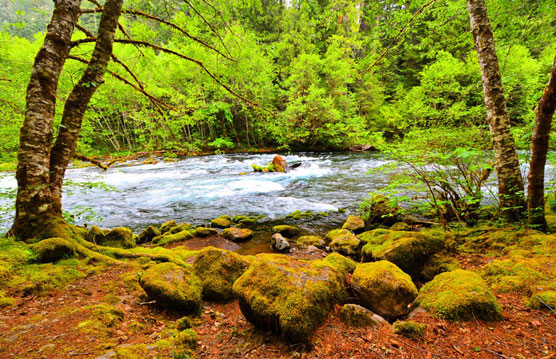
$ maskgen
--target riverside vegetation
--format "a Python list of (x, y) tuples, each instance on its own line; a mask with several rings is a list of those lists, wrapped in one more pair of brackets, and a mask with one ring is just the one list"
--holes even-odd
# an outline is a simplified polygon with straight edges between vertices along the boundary
[[(553, 23), (555, 8), (550, 1), (487, 0), (488, 18), (484, 0), (452, 1), (379, 2), (331, 0), (307, 1), (146, 2), (111, 0), (102, 3), (61, 0), (51, 6), (39, 2), (0, 2), (3, 29), (0, 35), (1, 168), (17, 169), (18, 187), (14, 225), (0, 241), (0, 354), (4, 357), (29, 358), (196, 358), (209, 357), (404, 358), (458, 357), (465, 358), (553, 358), (556, 351), (556, 208), (551, 190), (544, 191), (544, 171), (556, 94)], [(136, 233), (125, 227), (107, 229), (70, 224), (62, 214), (62, 187), (69, 162), (74, 156), (105, 167), (98, 155), (110, 156), (140, 151), (159, 151), (169, 157), (207, 151), (269, 149), (379, 149), (393, 159), (378, 171), (394, 171), (388, 186), (362, 200), (359, 211), (315, 214), (300, 210), (274, 221), (245, 215), (209, 217), (201, 226), (169, 220)], [(517, 150), (532, 145), (527, 206)], [(233, 252), (256, 237), (265, 239), (265, 246), (244, 254)], [(343, 219), (332, 231), (310, 226), (318, 218)], [(257, 172), (289, 171), (282, 157), (265, 167), (252, 167)], [(493, 172), (497, 172), (498, 194), (490, 195), (484, 191)]]

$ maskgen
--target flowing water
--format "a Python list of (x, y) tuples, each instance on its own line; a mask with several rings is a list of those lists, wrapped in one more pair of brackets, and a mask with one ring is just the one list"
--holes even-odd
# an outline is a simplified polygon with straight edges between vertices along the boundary
[[(209, 223), (211, 219), (223, 214), (234, 215), (265, 215), (268, 220), (281, 218), (296, 210), (319, 212), (336, 211), (340, 208), (356, 208), (358, 202), (370, 192), (385, 186), (388, 180), (386, 175), (366, 175), (368, 170), (382, 165), (387, 161), (382, 155), (373, 153), (341, 152), (327, 153), (300, 153), (284, 156), (289, 163), (307, 162), (311, 167), (294, 170), (289, 173), (254, 173), (250, 165), (255, 164), (263, 166), (272, 161), (274, 154), (235, 154), (192, 157), (170, 162), (161, 161), (155, 164), (142, 164), (142, 160), (112, 166), (106, 173), (95, 167), (69, 169), (66, 177), (71, 185), (66, 187), (63, 199), (63, 208), (73, 215), (77, 224), (99, 225), (103, 228), (126, 226), (137, 232), (151, 224), (159, 224), (171, 219), (200, 225)], [(13, 174), (0, 174), (0, 191), (14, 191), (17, 185)], [(0, 212), (0, 234), (8, 229), (13, 217), (13, 210)], [(6, 207), (10, 202), (0, 197), (0, 207)]]

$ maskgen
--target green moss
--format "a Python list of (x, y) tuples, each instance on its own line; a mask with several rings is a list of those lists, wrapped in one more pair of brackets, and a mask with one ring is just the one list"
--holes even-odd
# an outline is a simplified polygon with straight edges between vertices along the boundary
[(520, 291), (528, 295), (532, 293), (535, 287), (544, 281), (548, 280), (548, 276), (541, 272), (553, 260), (539, 257), (527, 258), (520, 256), (512, 256), (511, 258), (503, 260), (496, 260), (483, 266), (479, 273), (493, 289), (499, 292), (507, 292)]
[(528, 305), (534, 309), (551, 311), (552, 313), (556, 313), (556, 284), (553, 290), (538, 291), (532, 295), (529, 301)]
[(45, 239), (31, 246), (31, 248), (36, 254), (36, 260), (40, 263), (55, 262), (61, 259), (71, 257), (75, 255), (75, 249), (73, 243), (65, 239), (61, 238), (51, 238), (49, 239)]
[(171, 220), (162, 224), (160, 228), (160, 232), (163, 234), (175, 227), (179, 225), (177, 223), (175, 220)]
[(245, 271), (251, 262), (236, 253), (212, 247), (202, 249), (195, 258), (193, 265), (195, 272), (201, 280), (203, 289), (203, 297), (208, 299), (219, 300), (229, 300), (235, 297), (232, 287), (234, 283)]
[(166, 235), (170, 234), (174, 234), (179, 233), (183, 231), (193, 231), (195, 228), (191, 225), (187, 223), (183, 223), (179, 225), (171, 228), (171, 229), (164, 233)]
[(296, 219), (294, 220), (306, 219), (314, 217), (314, 216), (313, 212), (309, 210), (302, 212), (299, 210), (297, 210), (287, 215), (287, 218)]
[(184, 230), (177, 233), (171, 234), (165, 234), (161, 236), (153, 238), (153, 243), (159, 246), (162, 246), (188, 240), (194, 238), (194, 236), (191, 232), (190, 230)]
[(296, 245), (300, 247), (307, 247), (312, 245), (318, 248), (323, 248), (327, 245), (326, 244), (325, 240), (320, 236), (300, 236), (296, 242)]
[(296, 226), (284, 225), (277, 225), (272, 228), (273, 232), (275, 233), (279, 233), (288, 238), (291, 238), (295, 236), (299, 233), (299, 228), (295, 227)]
[(448, 320), (464, 320), (476, 318), (486, 320), (502, 320), (502, 310), (498, 302), (488, 287), (485, 281), (476, 273), (464, 270), (456, 270), (437, 275), (433, 280), (422, 287), (417, 298), (416, 303), (433, 314)]
[(325, 237), (328, 242), (331, 249), (340, 253), (347, 255), (354, 256), (358, 255), (359, 251), (360, 240), (350, 231), (346, 229), (337, 229), (327, 233)]
[(340, 312), (340, 317), (343, 322), (349, 326), (358, 327), (375, 326), (381, 323), (385, 322), (385, 320), (371, 311), (359, 305), (355, 304), (345, 304), (342, 308)]
[(350, 259), (338, 253), (332, 253), (328, 255), (323, 259), (313, 262), (313, 266), (317, 267), (321, 264), (325, 265), (330, 266), (339, 272), (345, 275), (349, 273), (353, 273), (353, 272), (357, 266), (357, 263)]
[(85, 311), (88, 315), (87, 319), (80, 322), (77, 327), (81, 332), (93, 335), (107, 339), (113, 337), (113, 333), (116, 328), (123, 320), (125, 315), (123, 311), (113, 306), (106, 304), (101, 304), (97, 305), (91, 305), (76, 309), (73, 311)]
[(218, 232), (216, 229), (212, 228), (202, 227), (197, 227), (195, 231), (196, 236), (200, 237), (204, 237), (213, 236), (219, 233)]
[(176, 322), (176, 327), (178, 331), (182, 331), (188, 329), (192, 327), (192, 321), (190, 317), (185, 316), (181, 318)]
[(253, 235), (253, 231), (249, 229), (241, 228), (226, 228), (223, 232), (224, 237), (228, 239), (229, 240), (238, 242), (243, 241), (250, 239)]
[(149, 357), (152, 357), (152, 353), (150, 353), (149, 348), (144, 344), (132, 344), (134, 345), (129, 345), (118, 347), (113, 349), (114, 355), (109, 358), (113, 359), (141, 359)]
[(403, 222), (398, 222), (394, 224), (390, 227), (391, 232), (392, 231), (410, 231), (411, 229), (411, 228), (407, 223)]
[(363, 219), (368, 222), (389, 225), (395, 224), (400, 216), (400, 209), (396, 204), (386, 197), (379, 194), (375, 194), (361, 205), (361, 210)]
[(104, 239), (105, 235), (107, 232), (105, 234), (105, 231), (96, 226), (92, 226), (85, 238), (88, 242), (94, 243), (97, 244), (101, 244)]
[(333, 304), (343, 299), (345, 295), (343, 275), (329, 267), (323, 268), (310, 262), (298, 260), (284, 255), (272, 254), (262, 254), (257, 256), (246, 272), (235, 282), (233, 288), (239, 299), (240, 308), (247, 319), (256, 326), (279, 333), (287, 340), (291, 342), (305, 342), (309, 340), (315, 330), (325, 319)]
[(172, 263), (157, 264), (147, 269), (140, 277), (139, 282), (141, 286), (149, 296), (155, 300), (162, 306), (173, 309), (181, 310), (185, 312), (196, 313), (200, 312), (202, 304), (201, 298), (202, 284), (199, 278), (195, 275), (191, 266), (182, 267)]
[(119, 227), (111, 230), (105, 235), (100, 244), (103, 246), (111, 247), (124, 248), (133, 248), (136, 244), (136, 240), (134, 235), (132, 231), (128, 228), (123, 227)]
[(140, 244), (150, 242), (156, 237), (161, 235), (162, 233), (159, 229), (153, 226), (149, 226), (138, 235), (137, 243)]
[(3, 308), (11, 306), (15, 304), (16, 304), (17, 300), (14, 298), (7, 297), (3, 291), (0, 291), (0, 308)]
[(423, 338), (425, 333), (426, 328), (426, 324), (419, 323), (414, 321), (401, 321), (397, 320), (393, 325), (393, 329), (395, 334), (401, 335), (412, 339), (416, 339)]
[(175, 338), (176, 352), (182, 352), (187, 350), (191, 351), (195, 351), (197, 348), (198, 335), (196, 331), (192, 329), (186, 329), (179, 332), (178, 333)]
[(114, 294), (110, 293), (106, 295), (101, 299), (102, 302), (113, 305), (116, 304), (120, 303), (122, 301), (120, 297), (119, 297)]
[(362, 305), (372, 310), (379, 315), (389, 318), (395, 318), (405, 314), (409, 311), (408, 306), (414, 300), (417, 295), (417, 289), (411, 279), (411, 277), (394, 264), (387, 261), (380, 261), (371, 263), (364, 263), (357, 266), (353, 273), (352, 280), (352, 287), (355, 291)]
[(350, 230), (355, 232), (360, 231), (362, 231), (365, 227), (365, 223), (363, 218), (359, 216), (351, 215), (349, 215), (346, 221), (342, 226), (342, 229), (345, 229)]
[(211, 225), (212, 227), (221, 228), (227, 228), (231, 226), (232, 224), (232, 222), (230, 216), (226, 215), (222, 215), (216, 218), (211, 221)]
[(427, 262), (420, 273), (420, 277), (423, 281), (427, 282), (431, 280), (436, 276), (441, 273), (447, 272), (459, 269), (461, 269), (461, 266), (457, 259), (444, 256), (436, 254)]

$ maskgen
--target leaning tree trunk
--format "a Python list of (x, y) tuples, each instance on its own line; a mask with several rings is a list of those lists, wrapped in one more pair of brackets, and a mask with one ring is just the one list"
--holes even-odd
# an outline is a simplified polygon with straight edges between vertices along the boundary
[(543, 231), (547, 229), (547, 225), (544, 213), (544, 180), (546, 159), (548, 150), (552, 118), (556, 108), (556, 57), (555, 57), (552, 68), (550, 79), (537, 108), (536, 113), (536, 117), (533, 134), (531, 140), (531, 148), (530, 169), (528, 177), (528, 220), (530, 225), (534, 225)]
[(523, 192), (524, 188), (514, 139), (510, 131), (510, 122), (502, 84), (500, 71), (492, 32), (484, 0), (467, 0), (472, 31), (481, 69), (485, 103), (495, 156), (498, 179), (498, 194), (501, 208), (506, 219), (513, 222), (519, 221), (524, 218), (525, 201)]
[(83, 116), (93, 95), (98, 87), (104, 82), (103, 76), (112, 54), (115, 33), (118, 25), (118, 20), (122, 10), (123, 0), (107, 0), (104, 6), (99, 25), (98, 33), (94, 50), (88, 65), (78, 84), (74, 87), (65, 105), (59, 133), (51, 154), (50, 167), (51, 172), (50, 177), (52, 199), (57, 204), (56, 208), (61, 208), (62, 189), (64, 176), (68, 165), (74, 154), (81, 128)]
[(50, 178), (50, 157), (53, 133), (53, 119), (55, 111), (57, 88), (60, 74), (70, 50), (71, 39), (75, 25), (80, 15), (80, 6), (81, 0), (57, 0), (55, 4), (52, 17), (48, 27), (44, 42), (35, 59), (29, 84), (27, 90), (25, 119), (20, 134), (20, 146), (18, 154), (18, 165), (16, 175), (18, 183), (18, 191), (16, 199), (16, 215), (12, 229), (7, 233), (24, 239), (32, 237), (40, 231), (49, 236), (57, 235), (58, 222), (63, 222), (60, 214), (61, 210), (51, 201)]

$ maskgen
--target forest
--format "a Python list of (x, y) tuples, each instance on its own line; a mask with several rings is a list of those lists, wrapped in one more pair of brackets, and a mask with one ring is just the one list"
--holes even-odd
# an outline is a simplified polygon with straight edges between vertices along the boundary
[(0, 0), (0, 358), (556, 358), (556, 197), (554, 167), (556, 156), (552, 119), (556, 106), (556, 3), (552, 0), (225, 0)]

